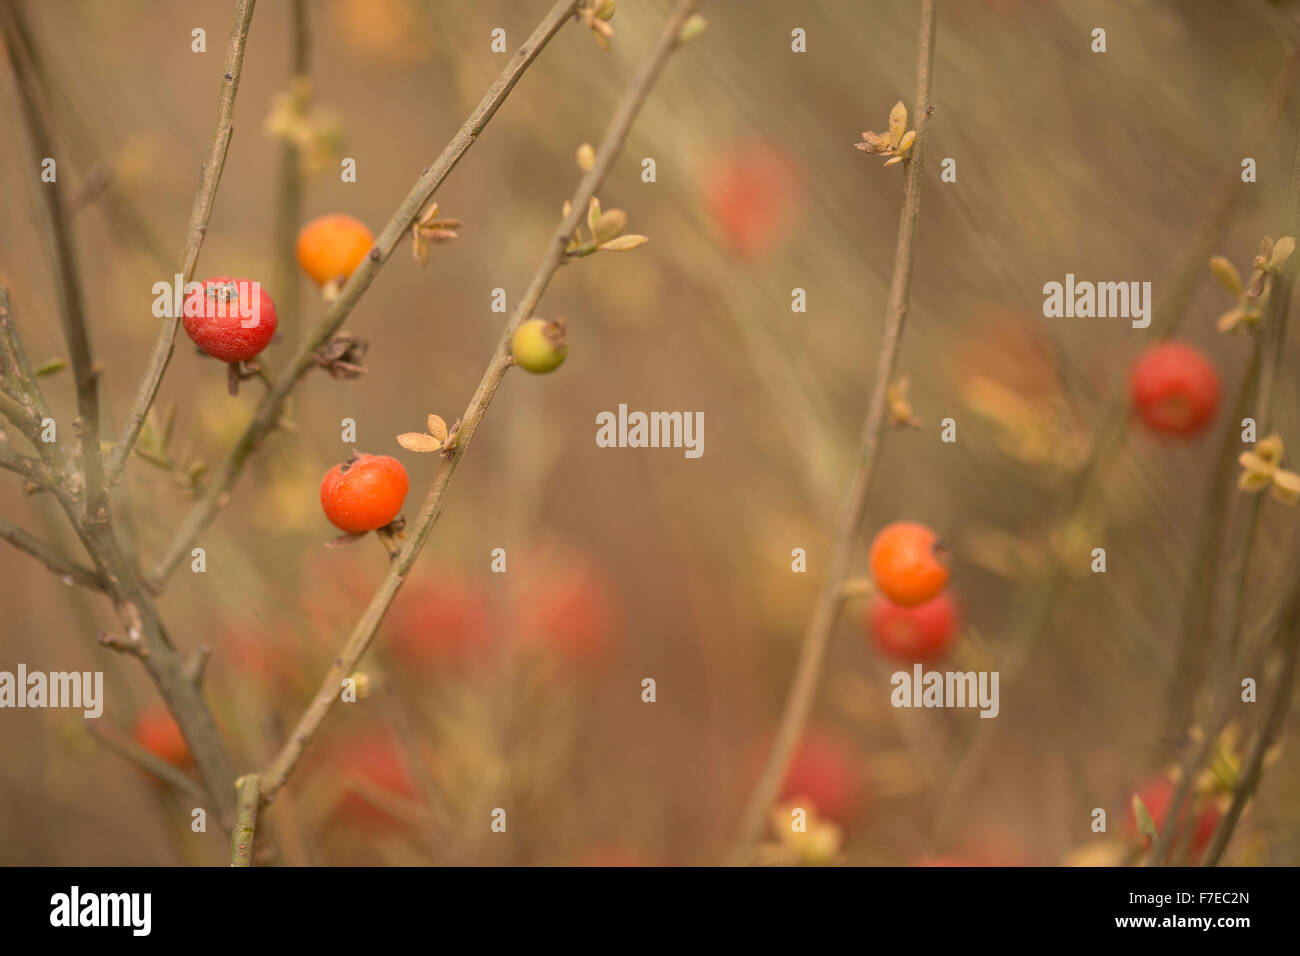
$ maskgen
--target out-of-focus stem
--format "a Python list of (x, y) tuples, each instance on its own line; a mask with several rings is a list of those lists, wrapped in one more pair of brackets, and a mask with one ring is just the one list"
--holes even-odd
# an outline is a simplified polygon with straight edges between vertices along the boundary
[[(1242, 186), (1240, 163), (1235, 158), (1223, 173), (1207, 215), (1167, 282), (1161, 284), (1165, 291), (1153, 304), (1153, 317), (1143, 341), (1162, 340), (1174, 334), (1184, 318), (1197, 285), (1207, 271), (1207, 261), (1222, 240)], [(1009, 693), (1027, 665), (1070, 575), (1060, 560), (1053, 560), (1027, 589), (1012, 615), (1000, 681), (1004, 697)], [(1063, 510), (1063, 526), (1096, 519), (1107, 467), (1111, 464), (1125, 434), (1129, 412), (1126, 388), (1115, 387), (1103, 408), (1100, 423), (1087, 460)], [(987, 721), (974, 728), (959, 746), (960, 756), (950, 776), (948, 788), (939, 804), (932, 830), (932, 840), (941, 842), (975, 780), (1002, 721)], [(1246, 126), (1243, 135), (1246, 154), (1268, 140), (1283, 115), (1300, 63), (1300, 50), (1292, 49), (1282, 61), (1270, 98), (1260, 117)]]
[(773, 745), (764, 767), (743, 811), (736, 849), (737, 862), (743, 862), (761, 835), (764, 822), (808, 717), (823, 668), (826, 651), (842, 605), (844, 582), (849, 578), (875, 472), (887, 416), (887, 391), (893, 376), (908, 308), (915, 239), (919, 217), (924, 154), (928, 138), (937, 6), (936, 0), (924, 0), (921, 9), (913, 116), (916, 124), (916, 138), (904, 172), (904, 198), (900, 217), (895, 259), (874, 383), (862, 434), (860, 461), (842, 509), (824, 586), (810, 619)]
[[(279, 329), (287, 341), (293, 342), (301, 323), (300, 304), (300, 281), (295, 254), (295, 239), (301, 217), (303, 183), (301, 153), (296, 143), (286, 140), (282, 151), (278, 176), (276, 215), (273, 236), (277, 265), (276, 299), (280, 321)], [(306, 0), (293, 0), (290, 4), (292, 44), (290, 65), (291, 89), (298, 83), (307, 81), (310, 74), (310, 26)]]

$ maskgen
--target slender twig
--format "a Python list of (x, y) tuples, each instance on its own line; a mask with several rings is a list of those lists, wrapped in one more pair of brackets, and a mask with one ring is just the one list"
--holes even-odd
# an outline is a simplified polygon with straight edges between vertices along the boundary
[(252, 862), (254, 841), (259, 803), (259, 777), (255, 772), (240, 777), (235, 783), (237, 792), (235, 821), (231, 836), (230, 857), (230, 867), (249, 867)]
[(371, 675), (378, 685), (379, 705), (402, 753), (422, 802), (429, 812), (428, 818), (431, 841), (435, 842), (450, 830), (452, 817), (447, 802), (433, 777), (421, 752), (418, 738), (409, 718), (403, 701), (389, 677), (389, 656), (384, 655), (384, 669), (372, 664)]
[(1216, 866), (1220, 860), (1244, 811), (1246, 803), (1253, 795), (1258, 785), (1267, 752), (1279, 733), (1286, 718), (1293, 696), (1300, 639), (1296, 624), (1292, 622), (1281, 668), (1272, 690), (1272, 703), (1264, 726), (1260, 729), (1242, 766), (1230, 805), (1217, 827), (1206, 850), (1202, 866)]
[(11, 446), (3, 435), (0, 435), (0, 468), (17, 473), (36, 485), (47, 488), (50, 484), (50, 478), (40, 461), (20, 453)]
[[(179, 271), (186, 283), (192, 278), (214, 205), (233, 131), (234, 106), (241, 75), (246, 42), (256, 0), (236, 0), (232, 25), (227, 45), (215, 129), (201, 174), (199, 188), (193, 205)], [(125, 464), (156, 396), (174, 348), (174, 340), (181, 316), (176, 315), (165, 318), (127, 416), (122, 436), (113, 448), (106, 468), (109, 481), (115, 481)]]
[(145, 656), (146, 650), (141, 643), (128, 641), (115, 634), (101, 631), (97, 638), (97, 645), (119, 653), (131, 656), (141, 657)]
[(213, 650), (210, 644), (199, 644), (186, 660), (184, 666), (184, 670), (187, 677), (196, 687), (200, 687), (202, 683), (208, 663)]
[(931, 93), (938, 0), (924, 0), (921, 6), (913, 115), (916, 125), (916, 138), (904, 172), (904, 197), (899, 223), (894, 264), (872, 392), (862, 432), (860, 461), (844, 503), (835, 536), (824, 587), (811, 615), (772, 747), (743, 812), (735, 851), (738, 862), (744, 862), (760, 837), (765, 820), (808, 717), (824, 665), (826, 651), (842, 605), (845, 582), (849, 580), (887, 422), (887, 390), (893, 378), (909, 305), (910, 286), (919, 213), (924, 159), (932, 110)]
[(200, 783), (178, 768), (155, 755), (124, 735), (104, 731), (96, 720), (88, 720), (86, 724), (88, 732), (105, 747), (167, 784), (177, 791), (201, 803), (206, 802), (207, 796)]
[[(1299, 260), (1293, 255), (1283, 266), (1281, 274), (1274, 276), (1264, 315), (1259, 326), (1260, 378), (1253, 417), (1259, 438), (1267, 436), (1272, 430), (1273, 409), (1281, 364), (1285, 356), (1285, 348), (1292, 293)], [(1250, 576), (1250, 565), (1263, 495), (1249, 495), (1240, 501), (1232, 536), (1233, 546), (1226, 562), (1224, 587), (1226, 612), (1222, 620), (1223, 631), (1220, 649), (1225, 656), (1235, 653), (1241, 625), (1241, 613)], [(1296, 97), (1296, 128), (1292, 164), (1282, 216), (1279, 236), (1299, 237), (1300, 231), (1300, 97)]]
[[(278, 177), (276, 214), (273, 236), (277, 256), (276, 297), (281, 332), (289, 342), (294, 342), (301, 321), (300, 308), (300, 279), (295, 254), (295, 238), (301, 216), (303, 184), (301, 151), (294, 140), (286, 140), (282, 149)], [(291, 25), (290, 91), (298, 84), (307, 82), (310, 72), (310, 22), (306, 0), (290, 0)]]
[[(0, 285), (0, 377), (10, 383), (14, 396), (24, 407), (24, 416), (30, 415), (38, 421), (50, 415), (49, 408), (14, 323), (10, 308), (9, 290)], [(36, 442), (36, 434), (27, 433), (29, 438)]]
[(477, 139), (533, 60), (566, 22), (578, 0), (559, 0), (506, 66), (470, 116), (432, 165), (427, 167), (380, 234), (368, 257), (356, 268), (329, 310), (305, 340), (278, 380), (274, 389), (262, 399), (250, 422), (220, 466), (209, 477), (205, 490), (179, 523), (169, 546), (153, 567), (148, 579), (153, 590), (159, 591), (222, 506), (238, 478), (249, 455), (280, 422), (286, 402), (301, 378), (318, 363), (317, 353), (339, 329), (398, 244), (408, 236), (408, 230), (440, 185)]
[(669, 57), (677, 46), (681, 28), (697, 6), (696, 0), (679, 0), (650, 52), (615, 111), (588, 172), (583, 177), (571, 199), (569, 213), (555, 231), (528, 288), (516, 306), (474, 394), (462, 417), (455, 444), (446, 454), (400, 552), (393, 559), (373, 598), (337, 655), (322, 684), (278, 754), (272, 760), (263, 775), (262, 792), (270, 800), (283, 785), (339, 696), (340, 681), (352, 671), (370, 644), (389, 605), (431, 533), (456, 470), (510, 364), (510, 341), (519, 324), (531, 317), (547, 286), (565, 259), (566, 246), (586, 214), (591, 200), (620, 151), (632, 124)]
[(1216, 572), (1231, 521), (1232, 505), (1240, 500), (1235, 487), (1241, 443), (1236, 423), (1246, 414), (1258, 385), (1260, 362), (1260, 350), (1256, 341), (1233, 406), (1233, 413), (1222, 439), (1216, 460), (1218, 464), (1208, 492), (1192, 558), (1192, 571), (1188, 579), (1174, 657), (1175, 664), (1169, 684), (1165, 728), (1158, 745), (1162, 749), (1179, 740), (1191, 716), (1195, 689), (1201, 687), (1204, 675), (1213, 613)]
[(76, 388), (84, 485), (84, 510), (88, 521), (103, 522), (108, 521), (108, 498), (100, 440), (98, 370), (93, 360), (74, 245), (63, 199), (64, 186), (57, 180), (47, 183), (36, 181), (35, 173), (45, 159), (57, 156), (47, 121), (47, 112), (40, 101), (35, 85), (29, 53), (20, 41), (22, 12), (16, 0), (9, 0), (0, 9), (0, 16), (30, 149), (31, 171), (45, 216), (47, 238), (54, 272), (60, 316)]
[[(1205, 265), (1223, 238), (1243, 185), (1239, 160), (1233, 160), (1221, 174), (1209, 211), (1168, 280), (1160, 285), (1165, 290), (1153, 305), (1151, 326), (1144, 331), (1143, 346), (1172, 336), (1181, 325), (1198, 284), (1208, 271)], [(1062, 561), (1053, 559), (1018, 601), (1007, 630), (1005, 658), (1000, 670), (1002, 694), (1007, 695), (1026, 667), (1070, 576)], [(1062, 527), (1098, 520), (1098, 499), (1106, 484), (1104, 478), (1126, 432), (1129, 410), (1127, 389), (1122, 384), (1113, 389), (1099, 416), (1100, 421), (1087, 459), (1062, 509)], [(949, 776), (949, 784), (934, 818), (932, 837), (940, 842), (972, 786), (1003, 722), (980, 722), (956, 748), (961, 755)], [(1284, 113), (1300, 63), (1300, 49), (1291, 49), (1281, 63), (1268, 104), (1263, 105), (1259, 116), (1243, 127), (1244, 154), (1267, 142)]]
[(1155, 842), (1149, 855), (1149, 863), (1162, 863), (1177, 839), (1184, 822), (1183, 808), (1199, 772), (1218, 743), (1223, 728), (1227, 725), (1234, 707), (1238, 706), (1241, 675), (1258, 672), (1265, 664), (1268, 651), (1279, 634), (1293, 627), (1300, 618), (1300, 579), (1295, 578), (1292, 568), (1295, 564), (1292, 558), (1275, 577), (1269, 592), (1283, 594), (1252, 630), (1243, 643), (1244, 659), (1240, 665), (1228, 669), (1216, 695), (1210, 694), (1211, 717), (1206, 721), (1197, 748), (1188, 750), (1179, 767), (1178, 782), (1172, 795), (1165, 817), (1170, 823)]
[(0, 516), (0, 537), (38, 560), (51, 570), (68, 581), (93, 590), (104, 590), (103, 581), (96, 572), (64, 556), (51, 547)]
[[(1220, 617), (1217, 645), (1221, 671), (1228, 672), (1240, 652), (1239, 640), (1246, 589), (1250, 581), (1249, 570), (1262, 495), (1253, 495), (1242, 500), (1243, 492), (1233, 489), (1237, 498), (1230, 503), (1222, 585), (1225, 611)], [(1256, 396), (1255, 418), (1260, 436), (1265, 435), (1271, 426), (1273, 401), (1283, 354), (1292, 293), (1298, 263), (1288, 260), (1274, 282), (1259, 330), (1260, 379)], [(1282, 235), (1295, 236), (1300, 230), (1300, 102), (1298, 98), (1292, 164), (1282, 216)], [(1191, 779), (1206, 757), (1199, 753), (1193, 762), (1184, 765), (1185, 772), (1170, 801), (1168, 819), (1178, 821), (1191, 787)], [(1153, 847), (1152, 860), (1161, 862), (1173, 840), (1175, 827), (1170, 826)], [(1222, 722), (1207, 726), (1206, 741), (1217, 737)]]

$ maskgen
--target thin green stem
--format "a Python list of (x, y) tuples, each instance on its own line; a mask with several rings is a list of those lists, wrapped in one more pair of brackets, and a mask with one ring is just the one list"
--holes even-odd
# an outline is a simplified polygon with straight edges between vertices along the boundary
[(250, 867), (252, 862), (259, 803), (259, 777), (255, 772), (240, 777), (235, 783), (237, 793), (234, 825), (232, 829), (230, 852), (230, 867)]

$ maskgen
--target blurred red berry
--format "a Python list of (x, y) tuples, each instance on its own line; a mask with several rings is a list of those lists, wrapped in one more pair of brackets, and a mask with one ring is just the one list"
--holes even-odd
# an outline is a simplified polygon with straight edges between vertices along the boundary
[(192, 765), (192, 757), (182, 733), (171, 714), (165, 706), (158, 704), (141, 712), (134, 725), (132, 736), (143, 748), (155, 756), (180, 769), (189, 769)]
[[(1176, 785), (1169, 776), (1159, 775), (1147, 779), (1138, 787), (1136, 794), (1145, 805), (1159, 834), (1163, 836)], [(1219, 811), (1213, 801), (1202, 801), (1196, 812), (1195, 821), (1191, 826), (1190, 841), (1191, 855), (1188, 862), (1195, 863), (1209, 843), (1219, 820)], [(1188, 838), (1187, 814), (1189, 807), (1198, 803), (1195, 794), (1191, 794), (1184, 804), (1179, 819), (1183, 831), (1170, 849), (1169, 861), (1177, 861)], [(1147, 849), (1152, 841), (1138, 829), (1136, 814), (1130, 798), (1126, 811), (1125, 832), (1129, 839)]]
[(182, 322), (188, 335), (204, 353), (230, 363), (251, 360), (269, 344), (277, 328), (276, 310), (270, 297), (260, 285), (252, 280), (221, 276), (206, 280), (185, 298)]
[(868, 631), (881, 651), (887, 655), (906, 662), (927, 661), (944, 656), (952, 647), (957, 637), (959, 616), (955, 603), (946, 591), (929, 601), (913, 607), (900, 606), (880, 595), (874, 596), (867, 607), (865, 622)]
[(615, 616), (611, 586), (604, 574), (582, 559), (565, 557), (552, 552), (546, 552), (538, 574), (530, 576), (521, 588), (516, 605), (516, 621), (522, 641), (533, 650), (576, 664), (593, 664), (605, 658), (613, 639)]
[(220, 666), (228, 666), (242, 677), (264, 686), (285, 689), (294, 683), (293, 666), (283, 638), (278, 634), (261, 632), (241, 626), (228, 628), (222, 635), (214, 650), (214, 663)]
[(469, 584), (440, 575), (436, 578), (410, 583), (399, 593), (391, 612), (387, 643), (395, 659), (407, 666), (421, 669), (463, 665), (482, 659), (488, 650), (487, 603), (483, 592)]
[(1202, 430), (1214, 417), (1219, 397), (1219, 379), (1214, 366), (1202, 352), (1192, 346), (1172, 341), (1153, 346), (1142, 353), (1132, 368), (1130, 379), (1131, 398), (1136, 412), (1147, 426), (1157, 431), (1176, 435), (1191, 436)]
[(793, 754), (778, 797), (784, 802), (807, 801), (819, 815), (846, 826), (860, 807), (863, 795), (858, 769), (859, 763), (853, 750), (836, 736), (824, 731), (807, 731)]
[[(386, 793), (406, 802), (418, 801), (414, 779), (403, 754), (389, 735), (379, 731), (372, 731), (343, 742), (332, 752), (329, 762), (330, 771), (345, 786), (335, 813), (335, 818), (365, 827), (383, 829), (402, 825), (403, 821), (383, 809), (381, 797)], [(369, 790), (379, 791), (376, 799), (370, 799)]]
[(798, 181), (793, 161), (783, 152), (770, 145), (759, 142), (716, 157), (708, 166), (702, 184), (705, 202), (712, 223), (731, 250), (743, 256), (756, 256), (769, 249), (789, 223), (798, 200)]

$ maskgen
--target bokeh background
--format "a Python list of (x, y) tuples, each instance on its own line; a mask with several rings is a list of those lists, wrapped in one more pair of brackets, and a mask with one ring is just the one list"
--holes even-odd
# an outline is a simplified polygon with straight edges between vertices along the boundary
[[(372, 693), (336, 711), (266, 823), (276, 861), (292, 863), (717, 863), (726, 856), (742, 801), (776, 721), (856, 453), (890, 278), (902, 176), (851, 146), (913, 90), (917, 4), (713, 0), (706, 33), (671, 60), (599, 195), (651, 243), (563, 267), (538, 312), (569, 320), (570, 358), (554, 376), (509, 374), (455, 481), (443, 516), (364, 665)], [(890, 433), (863, 536), (900, 517), (929, 523), (951, 544), (964, 628), (954, 662), (996, 668), (1018, 607), (1051, 560), (1060, 517), (1102, 409), (1143, 340), (1124, 320), (1042, 318), (1042, 283), (1065, 278), (1167, 282), (1228, 172), (1252, 155), (1259, 182), (1242, 187), (1217, 250), (1246, 270), (1262, 235), (1276, 235), (1294, 133), (1291, 106), (1261, 122), (1297, 28), (1291, 8), (1263, 3), (950, 1), (940, 10), (932, 124), (909, 320), (900, 361), (922, 429)], [(275, 433), (247, 469), (228, 506), (205, 536), (207, 573), (177, 572), (159, 606), (178, 645), (213, 647), (206, 689), (239, 767), (262, 766), (298, 716), (388, 560), (374, 538), (337, 550), (317, 500), (320, 475), (350, 454), (339, 423), (356, 419), (359, 450), (398, 456), (410, 471), (412, 516), (438, 462), (400, 449), (393, 436), (464, 409), (506, 318), (490, 310), (493, 288), (521, 295), (578, 177), (576, 146), (596, 140), (669, 7), (663, 0), (619, 0), (608, 54), (577, 24), (555, 37), (435, 199), (466, 227), (422, 269), (401, 246), (345, 326), (370, 342), (366, 376), (345, 382), (312, 373), (292, 402), (293, 431)], [(1167, 719), (1181, 633), (1196, 599), (1193, 555), (1230, 409), (1221, 408), (1212, 429), (1190, 441), (1159, 440), (1134, 425), (1100, 481), (1109, 572), (1077, 575), (1057, 597), (1022, 679), (1002, 682), (1000, 716), (890, 709), (887, 662), (864, 635), (860, 602), (845, 609), (814, 712), (815, 769), (843, 799), (841, 862), (907, 864), (941, 853), (984, 862), (1063, 863), (1087, 849), (1108, 860), (1133, 788), (1171, 764)], [(151, 284), (173, 274), (213, 121), (229, 3), (51, 0), (26, 5), (49, 73), (60, 182), (104, 184), (76, 213), (75, 230), (110, 424), (119, 425), (155, 334)], [(542, 0), (310, 0), (312, 121), (340, 141), (304, 179), (301, 218), (344, 211), (379, 229), (503, 67), (489, 32), (504, 27), (512, 52), (550, 5)], [(0, 713), (0, 862), (11, 864), (187, 864), (222, 859), (224, 837), (190, 833), (188, 806), (91, 738), (78, 711)], [(315, 287), (289, 271), (276, 222), (284, 144), (263, 127), (291, 76), (290, 4), (262, 0), (252, 22), (228, 161), (197, 273), (258, 277), (279, 305), (284, 340), (264, 355), (272, 374), (324, 308)], [(0, 551), (0, 669), (106, 671), (105, 724), (127, 734), (160, 700), (140, 667), (95, 645), (113, 610), (9, 548)], [(11, 75), (0, 80), (0, 276), (35, 361), (64, 354)], [(177, 406), (177, 448), (214, 466), (252, 414), (258, 383), (229, 398), (223, 370), (180, 338), (159, 401)], [(1228, 856), (1235, 863), (1300, 863), (1300, 783), (1292, 721)], [(618, 407), (704, 412), (705, 456), (595, 446), (595, 414)], [(170, 474), (136, 458), (117, 502), (146, 564), (162, 550), (189, 497)], [(1204, 272), (1178, 335), (1213, 357), (1229, 402), (1248, 356), (1248, 340), (1216, 333), (1213, 320), (1232, 303)], [(1292, 565), (1295, 511), (1266, 500), (1247, 612), (1269, 607), (1272, 573)], [(0, 513), (80, 556), (53, 504), (0, 479)], [(949, 782), (975, 731), (993, 734), (969, 792), (953, 807)], [(1282, 435), (1296, 435), (1295, 336), (1290, 337), (1276, 410)], [(76, 415), (66, 371), (45, 385), (62, 428)], [(1109, 809), (1110, 836), (1090, 832), (1092, 807)], [(509, 811), (507, 836), (489, 832), (494, 807)], [(1109, 52), (1090, 53), (1090, 30), (1105, 27)], [(356, 159), (357, 183), (338, 181), (342, 156)], [(938, 181), (942, 158), (957, 159), (957, 182)], [(490, 552), (506, 548), (508, 573), (490, 573)], [(791, 549), (807, 549), (808, 573), (791, 572)], [(957, 419), (958, 442), (939, 442), (944, 417)], [(207, 54), (190, 52), (193, 28), (207, 29)], [(807, 53), (791, 53), (792, 28), (807, 30)], [(657, 703), (641, 702), (642, 678), (658, 681)], [(641, 182), (642, 158), (656, 159), (657, 182)], [(791, 312), (792, 289), (806, 289), (807, 313)]]

